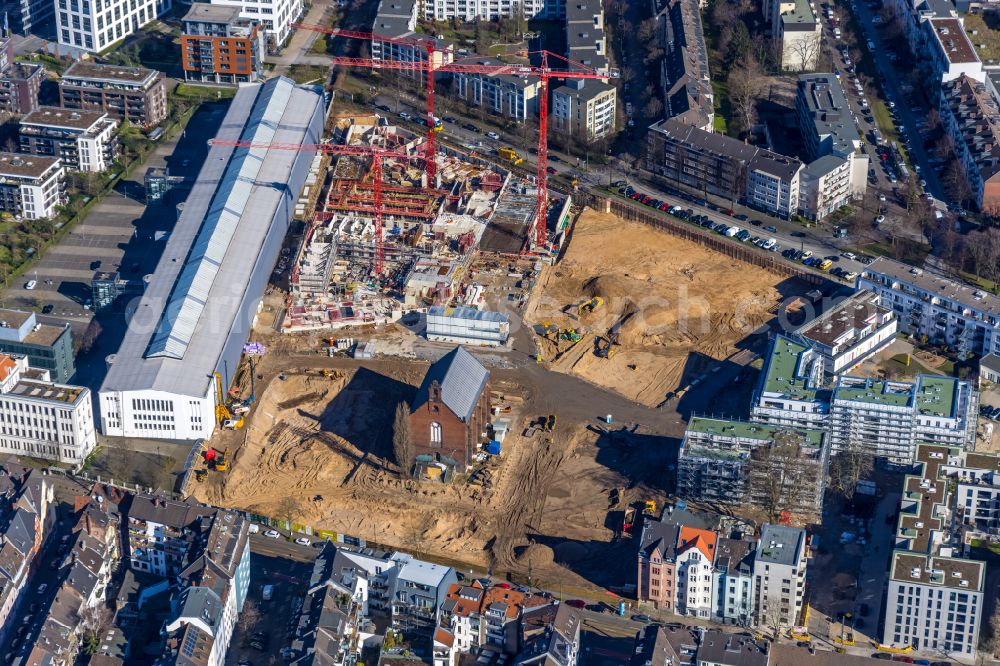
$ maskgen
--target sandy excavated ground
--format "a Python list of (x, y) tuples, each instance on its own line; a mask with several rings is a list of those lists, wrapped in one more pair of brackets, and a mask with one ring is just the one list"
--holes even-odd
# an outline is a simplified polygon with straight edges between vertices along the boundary
[[(614, 540), (621, 517), (608, 511), (641, 499), (665, 497), (641, 483), (646, 471), (664, 468), (667, 446), (650, 446), (641, 433), (615, 440), (579, 426), (561, 423), (555, 432), (525, 437), (520, 434), (535, 412), (530, 389), (494, 382), (494, 393), (524, 396), (523, 417), (505, 441), (502, 463), (492, 462), (475, 472), (475, 481), (447, 485), (400, 480), (391, 452), (392, 417), (397, 401), (410, 398), (428, 366), (403, 360), (393, 364), (392, 377), (366, 370), (335, 370), (326, 378), (319, 370), (285, 371), (285, 379), (271, 379), (248, 418), (245, 444), (238, 449), (228, 473), (215, 473), (192, 489), (199, 498), (218, 505), (233, 506), (371, 540), (382, 544), (491, 568), (498, 573), (510, 571), (574, 588), (596, 589), (632, 570), (631, 543)], [(609, 490), (616, 487), (622, 490), (622, 502), (616, 508), (609, 505)]]
[[(781, 279), (762, 269), (739, 263), (698, 245), (642, 225), (588, 210), (578, 220), (565, 258), (546, 273), (527, 310), (525, 320), (539, 328), (545, 322), (585, 334), (575, 346), (565, 340), (557, 345), (539, 336), (543, 358), (555, 370), (571, 373), (653, 407), (716, 361), (736, 352), (735, 344), (771, 318), (781, 296), (775, 286)], [(611, 360), (595, 356), (596, 337), (606, 336), (612, 327), (619, 331), (620, 344)], [(604, 306), (595, 312), (577, 317), (578, 304), (596, 295), (604, 299)]]

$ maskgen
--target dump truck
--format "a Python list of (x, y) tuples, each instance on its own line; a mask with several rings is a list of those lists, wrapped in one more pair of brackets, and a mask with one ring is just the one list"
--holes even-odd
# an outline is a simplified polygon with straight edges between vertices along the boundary
[(625, 510), (623, 521), (622, 530), (623, 536), (631, 536), (635, 521), (636, 515), (636, 511), (634, 507), (630, 507)]
[(500, 147), (498, 150), (498, 155), (502, 158), (510, 162), (515, 166), (523, 163), (524, 159), (513, 149), (505, 147)]

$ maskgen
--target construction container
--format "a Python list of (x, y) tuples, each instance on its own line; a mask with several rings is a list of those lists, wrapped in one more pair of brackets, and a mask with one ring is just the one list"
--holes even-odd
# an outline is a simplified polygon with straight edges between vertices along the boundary
[(501, 445), (499, 441), (493, 440), (488, 443), (486, 448), (486, 452), (491, 455), (500, 455), (501, 451)]

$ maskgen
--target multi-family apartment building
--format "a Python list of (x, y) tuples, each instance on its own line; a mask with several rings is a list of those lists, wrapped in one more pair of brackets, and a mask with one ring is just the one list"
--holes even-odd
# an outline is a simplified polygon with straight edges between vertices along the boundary
[(699, 0), (663, 0), (655, 4), (659, 43), (666, 53), (661, 62), (660, 77), (664, 92), (664, 103), (665, 116), (708, 132), (713, 131), (714, 119), (714, 94), (711, 83), (707, 49), (705, 43)]
[[(395, 38), (412, 38), (416, 36), (416, 30), (420, 7), (418, 0), (380, 0), (372, 29), (374, 35)], [(374, 37), (371, 44), (371, 57), (375, 60), (386, 60), (406, 62), (427, 62), (429, 56), (426, 49), (420, 45), (390, 41)], [(435, 67), (452, 61), (455, 54), (455, 48), (440, 41), (433, 54), (433, 63)], [(422, 70), (396, 70), (394, 74), (414, 79), (418, 85), (424, 85), (426, 77)]]
[(612, 135), (616, 127), (616, 88), (608, 84), (595, 79), (570, 79), (566, 83), (552, 91), (551, 123), (555, 130), (589, 142)]
[(118, 154), (118, 140), (115, 133), (119, 124), (104, 111), (74, 110), (43, 106), (21, 118), (19, 130), (20, 152), (33, 155), (58, 157), (63, 167), (70, 171), (102, 172), (111, 168)]
[(747, 205), (758, 210), (767, 211), (786, 219), (798, 211), (803, 165), (799, 160), (760, 149), (750, 160), (747, 167), (748, 176), (746, 200)]
[(145, 128), (153, 127), (163, 121), (167, 114), (167, 101), (165, 77), (162, 72), (142, 67), (125, 67), (117, 65), (108, 65), (77, 61), (64, 72), (59, 82), (60, 102), (63, 108), (74, 109), (105, 110), (112, 118)]
[(822, 356), (806, 345), (783, 335), (778, 335), (772, 340), (770, 349), (765, 358), (759, 381), (753, 396), (751, 414), (753, 420), (772, 425), (821, 430), (827, 428), (831, 391), (824, 387), (824, 363)]
[(944, 130), (954, 146), (954, 154), (961, 169), (961, 176), (964, 180), (964, 203), (992, 215), (1000, 209), (1000, 108), (996, 98), (990, 94), (985, 84), (967, 75), (963, 74), (942, 84), (939, 110)]
[(669, 521), (645, 520), (641, 534), (638, 555), (637, 588), (637, 598), (640, 603), (649, 603), (655, 608), (673, 612), (675, 608), (676, 592), (676, 556), (680, 525)]
[(0, 630), (0, 638), (6, 639), (15, 628), (20, 617), (17, 613), (31, 595), (24, 592), (28, 577), (37, 567), (36, 556), (54, 527), (55, 517), (52, 505), (53, 489), (40, 473), (11, 464), (2, 466), (3, 473), (0, 477), (0, 506), (3, 510), (3, 518), (0, 522)]
[(581, 646), (580, 636), (583, 618), (581, 610), (562, 603), (552, 606), (543, 606), (526, 612), (521, 631), (521, 649), (513, 662), (518, 666), (575, 666), (578, 662)]
[(57, 208), (67, 201), (65, 178), (65, 172), (58, 158), (52, 158), (0, 152), (0, 210), (16, 218), (31, 220), (53, 218), (57, 213)]
[(67, 325), (57, 326), (38, 322), (36, 314), (32, 312), (4, 309), (0, 309), (0, 353), (27, 357), (29, 368), (47, 373), (47, 379), (57, 382), (67, 382), (75, 372), (75, 366), (71, 328)]
[(711, 617), (713, 597), (712, 592), (713, 572), (718, 536), (716, 532), (692, 527), (680, 526), (675, 561), (676, 594), (674, 607), (677, 614), (706, 618)]
[(566, 56), (570, 61), (582, 64), (602, 73), (608, 72), (604, 9), (601, 0), (564, 0), (566, 40)]
[(680, 450), (677, 469), (677, 495), (685, 499), (728, 504), (753, 505), (767, 509), (808, 514), (821, 513), (829, 458), (829, 446), (826, 431), (816, 429), (801, 429), (734, 420), (694, 417), (689, 421)]
[(551, 11), (553, 17), (558, 15), (558, 9), (565, 9), (565, 0), (482, 0), (421, 0), (420, 5), (421, 17), (431, 20), (443, 21), (455, 19), (467, 22), (472, 22), (478, 19), (492, 20), (522, 16), (526, 19), (548, 16)]
[[(14, 60), (13, 41), (9, 38), (0, 38), (0, 110), (10, 113), (23, 114), (29, 113), (38, 107), (41, 83), (45, 78), (45, 71), (43, 65), (32, 63), (22, 63)], [(52, 10), (52, 3), (48, 3), (50, 13)]]
[(803, 610), (807, 555), (806, 533), (803, 529), (782, 525), (765, 524), (762, 529), (754, 563), (754, 589), (758, 622), (772, 627), (780, 624), (785, 627), (796, 626)]
[(867, 187), (868, 156), (861, 148), (861, 139), (845, 95), (838, 79), (831, 73), (802, 74), (797, 83), (796, 111), (808, 162), (802, 174), (802, 191), (800, 203), (803, 215), (819, 220), (851, 199), (863, 196)]
[(17, 2), (9, 2), (5, 3), (7, 19), (7, 28), (11, 32), (26, 36), (53, 16), (55, 6), (53, 2), (45, 0), (21, 0)]
[[(538, 109), (538, 98), (540, 83), (536, 79), (503, 74), (488, 75), (484, 74), (456, 73), (454, 77), (454, 89), (458, 97), (470, 105), (483, 107), (494, 114), (517, 120), (524, 120), (535, 115)], [(490, 65), (499, 64), (494, 61), (482, 60), (477, 64)]]
[(182, 20), (181, 57), (185, 80), (225, 84), (236, 84), (256, 81), (262, 78), (264, 57), (266, 53), (265, 35), (259, 19), (242, 18), (240, 7), (195, 2)]
[(714, 569), (712, 575), (712, 621), (727, 624), (733, 624), (741, 626), (751, 626), (755, 620), (754, 563), (757, 542), (748, 539), (720, 537), (717, 542)]
[(238, 8), (242, 19), (259, 24), (266, 36), (268, 50), (275, 52), (286, 44), (292, 33), (292, 25), (303, 14), (305, 5), (301, 0), (210, 0), (211, 4), (217, 6)]
[(393, 629), (409, 633), (421, 633), (432, 634), (437, 624), (437, 615), (446, 597), (448, 589), (457, 581), (455, 570), (449, 567), (419, 560), (406, 553), (396, 552), (392, 557), (391, 594), (390, 598), (391, 622)]
[[(953, 494), (951, 485), (961, 479), (966, 460), (960, 450), (948, 446), (920, 445), (917, 450), (918, 473), (905, 477), (886, 599), (885, 622), (882, 629), (882, 643), (889, 646), (912, 649), (970, 664), (976, 659), (982, 620), (986, 572), (984, 563), (962, 558), (962, 531), (967, 513), (966, 496)], [(987, 468), (998, 468), (995, 462), (988, 463), (981, 456), (973, 456), (966, 478)]]
[(96, 430), (92, 408), (90, 391), (85, 387), (59, 384), (32, 377), (35, 373), (29, 369), (26, 358), (0, 354), (0, 452), (50, 460), (80, 466), (96, 445)]
[(891, 307), (898, 319), (898, 330), (934, 344), (946, 344), (961, 354), (985, 356), (990, 353), (1000, 353), (1000, 297), (925, 270), (917, 268), (886, 258), (877, 258), (872, 264), (868, 265), (858, 278), (858, 288), (869, 290), (877, 294), (885, 307)]
[(91, 52), (102, 51), (132, 34), (171, 9), (171, 0), (82, 0), (56, 0), (56, 32), (60, 44)]
[(920, 22), (920, 35), (922, 42), (922, 48), (914, 50), (930, 63), (932, 80), (946, 83), (963, 75), (980, 82), (984, 82), (985, 74), (982, 64), (970, 39), (966, 33), (961, 18), (934, 16)]
[(809, 0), (771, 0), (764, 3), (765, 20), (769, 21), (771, 34), (775, 37), (780, 48), (780, 64), (783, 69), (791, 71), (811, 71), (815, 69), (821, 52), (822, 34), (822, 26)]
[(893, 311), (881, 305), (879, 296), (873, 292), (861, 290), (828, 308), (817, 317), (795, 329), (791, 335), (802, 341), (822, 358), (825, 375), (837, 375), (845, 373), (858, 366), (865, 360), (885, 349), (894, 340), (897, 330), (897, 317)]

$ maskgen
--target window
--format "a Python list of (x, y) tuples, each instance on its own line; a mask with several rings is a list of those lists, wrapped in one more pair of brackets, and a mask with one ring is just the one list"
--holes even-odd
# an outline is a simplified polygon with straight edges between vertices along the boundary
[(436, 422), (432, 422), (430, 428), (430, 445), (434, 448), (440, 448), (442, 445), (442, 429), (440, 423)]

